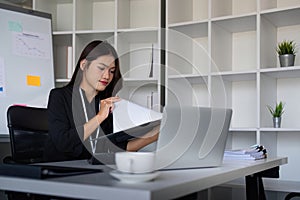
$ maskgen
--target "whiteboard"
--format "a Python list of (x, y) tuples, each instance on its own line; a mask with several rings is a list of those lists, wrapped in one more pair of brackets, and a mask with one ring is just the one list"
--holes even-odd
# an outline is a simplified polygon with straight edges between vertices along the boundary
[[(46, 107), (47, 105), (49, 92), (54, 86), (53, 48), (52, 43), (52, 38), (51, 15), (46, 13), (25, 9), (4, 4), (0, 4), (0, 90), (0, 135), (4, 134), (8, 135), (7, 121), (6, 117), (7, 109), (10, 105), (18, 105), (42, 107)], [(31, 116), (23, 116), (27, 117)]]

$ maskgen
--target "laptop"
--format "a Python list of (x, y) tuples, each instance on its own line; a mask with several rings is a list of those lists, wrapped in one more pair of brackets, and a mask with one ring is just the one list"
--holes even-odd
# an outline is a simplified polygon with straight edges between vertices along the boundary
[[(216, 167), (222, 164), (224, 152), (226, 144), (232, 113), (232, 109), (220, 108), (198, 107), (188, 106), (174, 107), (166, 106), (164, 110), (162, 120), (160, 121), (160, 134), (157, 142), (149, 145), (141, 150), (144, 151), (156, 151), (156, 170), (181, 169), (208, 167)], [(114, 164), (114, 153), (94, 153), (95, 160), (95, 164)], [(130, 129), (132, 134), (137, 130), (136, 136), (142, 131), (144, 133), (154, 126), (159, 125), (158, 121), (154, 121), (149, 124)]]
[(160, 170), (173, 169), (186, 169), (191, 168), (214, 167), (220, 166), (222, 163), (232, 114), (232, 110), (228, 108), (220, 108), (198, 107), (189, 106), (173, 107), (166, 106), (164, 110), (159, 138), (156, 145), (156, 169)]

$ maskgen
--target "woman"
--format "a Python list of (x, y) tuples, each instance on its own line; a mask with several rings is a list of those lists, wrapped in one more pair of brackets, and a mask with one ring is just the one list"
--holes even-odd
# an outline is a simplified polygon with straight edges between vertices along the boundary
[(145, 146), (157, 140), (158, 134), (158, 128), (155, 128), (140, 138), (136, 138), (128, 140), (129, 136), (124, 133), (116, 134), (112, 136), (106, 137), (102, 140), (94, 140), (100, 136), (108, 134), (113, 132), (113, 119), (112, 111), (114, 107), (114, 103), (121, 99), (114, 96), (122, 86), (122, 76), (121, 76), (118, 56), (115, 50), (109, 43), (100, 41), (93, 41), (84, 48), (81, 54), (70, 82), (65, 87), (52, 89), (49, 96), (48, 108), (49, 124), (49, 137), (44, 154), (44, 160), (47, 162), (80, 159), (90, 159), (92, 150), (94, 152), (97, 145), (97, 152), (125, 151), (136, 151)]

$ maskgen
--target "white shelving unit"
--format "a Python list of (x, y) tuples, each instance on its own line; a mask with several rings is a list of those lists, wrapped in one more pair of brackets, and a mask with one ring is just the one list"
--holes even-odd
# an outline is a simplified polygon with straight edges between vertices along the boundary
[[(300, 52), (300, 0), (166, 0), (166, 89), (166, 104), (177, 103), (190, 105), (232, 107), (233, 115), (228, 142), (228, 147), (234, 148), (245, 148), (255, 143), (264, 144), (268, 150), (269, 156), (276, 155), (288, 156), (289, 164), (281, 167), (279, 182), (300, 183), (300, 175), (296, 173), (300, 160), (299, 152), (300, 128), (298, 119), (300, 96), (298, 89), (300, 85), (300, 55), (296, 56), (295, 67), (280, 68), (275, 50), (277, 43), (285, 39), (294, 40), (298, 45), (298, 52)], [(109, 40), (117, 49), (120, 56), (122, 72), (124, 76), (124, 89), (122, 95), (142, 105), (149, 106), (149, 101), (157, 105), (154, 109), (159, 110), (160, 100), (160, 79), (160, 55), (159, 50), (161, 42), (160, 34), (161, 0), (33, 0), (33, 8), (39, 10), (51, 13), (53, 18), (54, 52), (55, 67), (63, 67), (65, 62), (65, 56), (59, 53), (61, 49), (69, 46), (73, 47), (72, 57), (74, 65), (83, 47), (90, 41), (94, 39)], [(272, 128), (272, 118), (265, 105), (273, 105), (279, 101), (285, 102), (285, 111), (282, 121), (282, 128)], [(56, 81), (58, 85), (68, 82), (65, 71), (56, 70)], [(154, 46), (153, 76), (149, 78), (150, 70), (151, 50)]]
[[(175, 103), (209, 106), (231, 107), (233, 111), (230, 136), (228, 142), (228, 147), (234, 148), (246, 148), (256, 143), (264, 144), (268, 150), (269, 156), (276, 155), (288, 156), (289, 164), (281, 167), (281, 181), (293, 181), (300, 182), (300, 175), (294, 173), (300, 163), (299, 149), (300, 127), (298, 117), (300, 110), (300, 94), (298, 90), (300, 83), (300, 56), (296, 55), (295, 66), (283, 68), (279, 66), (278, 58), (275, 50), (278, 42), (286, 39), (295, 41), (298, 45), (298, 51), (300, 51), (300, 0), (190, 0), (186, 1), (174, 0), (167, 0), (167, 9), (166, 13), (167, 27), (166, 41), (167, 51), (166, 59), (167, 67), (166, 77), (168, 90), (166, 94), (167, 103)], [(282, 121), (282, 128), (272, 128), (272, 117), (267, 109), (266, 105), (272, 105), (281, 100), (285, 103), (285, 111)]]
[[(72, 57), (73, 67), (75, 67), (79, 55), (86, 44), (95, 39), (102, 40), (108, 40), (117, 50), (120, 58), (121, 68), (124, 80), (124, 86), (121, 92), (120, 96), (128, 99), (141, 105), (151, 107), (156, 110), (160, 110), (160, 53), (160, 17), (160, 0), (50, 0), (33, 0), (33, 9), (51, 13), (53, 22), (54, 56), (56, 83), (57, 86), (66, 84), (69, 80), (66, 69), (66, 51), (67, 47), (72, 47)], [(153, 44), (153, 76), (149, 77), (151, 64), (152, 46)]]

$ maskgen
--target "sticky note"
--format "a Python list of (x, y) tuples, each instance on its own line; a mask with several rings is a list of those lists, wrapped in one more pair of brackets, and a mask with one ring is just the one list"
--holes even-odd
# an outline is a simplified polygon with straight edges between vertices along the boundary
[(10, 32), (11, 31), (18, 32), (22, 32), (23, 30), (22, 25), (20, 23), (13, 21), (9, 21), (8, 24)]
[(40, 86), (41, 84), (40, 80), (40, 76), (37, 76), (27, 75), (27, 85), (32, 86)]

